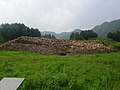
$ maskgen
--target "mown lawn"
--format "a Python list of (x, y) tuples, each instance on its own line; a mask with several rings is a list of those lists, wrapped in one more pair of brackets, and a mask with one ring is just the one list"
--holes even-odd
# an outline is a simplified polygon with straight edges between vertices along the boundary
[(66, 56), (42, 55), (34, 53), (27, 52), (7, 51), (0, 51), (0, 79), (4, 78), (5, 77), (21, 77), (26, 78), (25, 82), (23, 84), (20, 88), (20, 90), (120, 90), (120, 52), (116, 52), (101, 54), (78, 55)]

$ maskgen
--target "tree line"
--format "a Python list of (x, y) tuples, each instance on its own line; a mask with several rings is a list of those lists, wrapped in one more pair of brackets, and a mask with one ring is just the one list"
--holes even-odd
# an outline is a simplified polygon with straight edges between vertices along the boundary
[(1, 24), (0, 27), (0, 42), (3, 42), (14, 39), (21, 36), (37, 37), (51, 38), (55, 38), (55, 36), (49, 34), (47, 35), (41, 35), (41, 32), (36, 28), (37, 29), (31, 28), (30, 28), (26, 26), (23, 24), (18, 23), (14, 23), (10, 24), (6, 23), (7, 24)]
[(5, 40), (6, 41), (11, 40), (18, 37), (23, 36), (37, 37), (41, 37), (41, 34), (39, 30), (38, 29), (30, 28), (26, 26), (23, 24), (17, 23), (11, 24), (5, 23), (7, 24), (1, 24), (0, 29), (0, 38)]
[(53, 39), (51, 38), (55, 39), (55, 36), (51, 34), (47, 34), (40, 36), (44, 38), (48, 38)]
[[(21, 36), (37, 37), (51, 38), (55, 38), (55, 36), (50, 34), (41, 35), (41, 32), (36, 28), (37, 29), (31, 28), (30, 28), (26, 26), (23, 24), (18, 23), (14, 23), (10, 24), (6, 23), (7, 24), (1, 24), (0, 27), (0, 42), (3, 42), (14, 39)], [(81, 33), (75, 32), (73, 32), (70, 36), (70, 40), (87, 40), (93, 38), (97, 38), (98, 36), (99, 35), (91, 30), (86, 30), (84, 31), (79, 32)], [(118, 31), (113, 33), (109, 32), (107, 35), (107, 38), (109, 38), (115, 41), (119, 41), (120, 43), (120, 31)]]
[(86, 31), (81, 31), (81, 33), (75, 32), (73, 32), (70, 36), (70, 40), (88, 40), (89, 39), (98, 37), (98, 34), (94, 32), (91, 30), (84, 30)]
[[(79, 32), (81, 33), (75, 32), (73, 32), (70, 36), (70, 40), (87, 40), (93, 38), (97, 38), (98, 36), (99, 35), (91, 30), (86, 30), (84, 31)], [(114, 33), (109, 32), (107, 35), (107, 38), (112, 39), (112, 40), (120, 42), (120, 31), (116, 31), (118, 32), (112, 32)]]
[(116, 31), (118, 32), (112, 32), (114, 33), (109, 32), (107, 35), (107, 38), (109, 38), (115, 41), (116, 41), (120, 42), (120, 31)]

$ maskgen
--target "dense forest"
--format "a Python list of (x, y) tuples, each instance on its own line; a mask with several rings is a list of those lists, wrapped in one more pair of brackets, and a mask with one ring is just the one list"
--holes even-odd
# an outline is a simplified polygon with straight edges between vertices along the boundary
[(118, 31), (113, 33), (109, 32), (107, 35), (107, 37), (115, 41), (119, 41), (120, 43), (120, 31)]
[(98, 37), (97, 33), (96, 33), (91, 30), (84, 30), (86, 31), (81, 31), (81, 33), (75, 32), (72, 33), (70, 37), (71, 40), (85, 40), (83, 39), (88, 40), (89, 39)]
[(25, 24), (16, 23), (10, 24), (6, 23), (8, 24), (1, 24), (0, 29), (0, 40), (2, 41), (6, 41), (11, 40), (18, 37), (23, 36), (37, 37), (41, 37), (41, 34), (39, 30), (38, 29), (30, 28), (24, 25)]
[(37, 37), (51, 38), (55, 38), (55, 36), (50, 34), (41, 35), (41, 33), (38, 29), (30, 28), (26, 26), (23, 24), (18, 23), (14, 23), (10, 24), (6, 23), (7, 24), (1, 24), (0, 27), (0, 42), (3, 42), (14, 39), (21, 36)]

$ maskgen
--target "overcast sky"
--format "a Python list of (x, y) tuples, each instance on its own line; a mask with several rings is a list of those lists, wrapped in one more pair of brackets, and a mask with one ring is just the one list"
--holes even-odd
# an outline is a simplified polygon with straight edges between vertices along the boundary
[(120, 19), (120, 0), (0, 0), (0, 24), (3, 23), (14, 23), (16, 22), (23, 23), (28, 26), (31, 27), (37, 28), (41, 31), (47, 31), (62, 32), (71, 31), (77, 28), (84, 29), (90, 29), (94, 27), (94, 26), (102, 23), (105, 21), (111, 21), (116, 19)]

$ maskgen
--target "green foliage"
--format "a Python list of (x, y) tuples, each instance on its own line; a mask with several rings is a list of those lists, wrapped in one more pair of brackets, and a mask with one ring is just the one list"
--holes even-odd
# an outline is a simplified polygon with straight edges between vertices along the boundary
[(86, 31), (81, 31), (80, 36), (82, 37), (86, 40), (91, 39), (89, 38), (94, 38), (98, 37), (97, 33), (96, 33), (91, 30), (84, 30)]
[(49, 39), (54, 38), (55, 40), (55, 36), (51, 34), (46, 34), (44, 35), (40, 36), (42, 37), (47, 38), (51, 38)]
[(106, 38), (108, 33), (111, 32), (113, 32), (120, 31), (120, 19), (117, 20), (116, 20), (109, 22), (105, 22), (100, 25), (95, 26), (92, 30), (98, 34), (100, 36), (98, 37)]
[(95, 41), (104, 43), (105, 44), (108, 46), (112, 46), (115, 50), (116, 49), (120, 50), (120, 42), (112, 41), (114, 40), (109, 39), (105, 38), (107, 39), (101, 38), (97, 38), (93, 40), (95, 40)]
[(92, 54), (86, 55), (88, 54), (83, 55), (63, 56), (55, 56), (57, 55), (50, 56), (37, 54), (33, 53), (25, 52), (5, 51), (1, 51), (0, 54), (0, 79), (1, 79), (5, 77), (21, 77), (26, 78), (25, 81), (19, 90), (119, 90), (120, 86), (120, 52), (113, 53), (99, 54)]
[(1, 35), (0, 36), (0, 42), (1, 44), (5, 42), (6, 41), (4, 37)]
[(120, 42), (120, 31), (118, 31), (113, 33), (109, 32), (107, 35), (107, 38), (109, 38), (113, 40), (118, 41)]
[(26, 26), (23, 24), (18, 23), (15, 23), (11, 24), (2, 24), (0, 27), (0, 37), (1, 35), (0, 39), (2, 36), (2, 39), (3, 37), (2, 42), (4, 38), (6, 41), (11, 40), (18, 37), (23, 36), (39, 37), (41, 36), (41, 34), (39, 30), (37, 29), (30, 28)]
[(70, 35), (70, 39), (73, 40), (81, 40), (82, 38), (78, 32), (74, 32)]
[(74, 32), (70, 35), (70, 39), (73, 40), (82, 40), (83, 39), (88, 40), (89, 39), (98, 37), (97, 33), (96, 33), (91, 30), (84, 30), (86, 31), (81, 31), (80, 35), (78, 32)]

